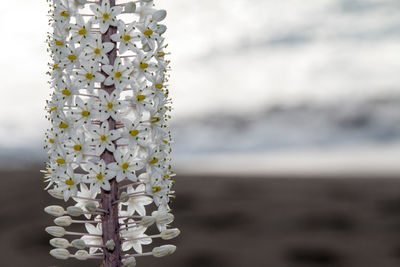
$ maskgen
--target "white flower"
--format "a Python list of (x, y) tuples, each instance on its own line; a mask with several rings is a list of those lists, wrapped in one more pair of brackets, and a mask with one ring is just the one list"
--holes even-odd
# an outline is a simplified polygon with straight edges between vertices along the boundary
[(119, 132), (115, 130), (109, 130), (109, 123), (106, 121), (102, 123), (100, 127), (98, 126), (93, 126), (90, 132), (91, 132), (92, 137), (90, 143), (95, 146), (96, 154), (97, 155), (101, 155), (107, 147), (107, 151), (113, 152), (115, 151), (115, 147), (113, 141), (119, 138), (120, 136)]
[(126, 64), (124, 65), (123, 65), (120, 58), (117, 58), (115, 61), (113, 66), (111, 65), (104, 65), (102, 68), (103, 70), (108, 76), (104, 82), (105, 86), (110, 86), (114, 84), (116, 88), (123, 88), (123, 86), (127, 84), (130, 80), (130, 76), (129, 76), (131, 71), (130, 66)]
[(132, 61), (132, 65), (135, 77), (138, 80), (147, 74), (149, 74), (156, 69), (154, 64), (150, 62), (152, 55), (148, 53), (144, 53), (140, 51), (138, 51), (136, 56), (134, 60)]
[(82, 16), (78, 15), (76, 17), (76, 24), (71, 26), (70, 29), (71, 35), (71, 40), (74, 42), (78, 43), (85, 44), (93, 38), (91, 32), (91, 22), (85, 23), (85, 22)]
[(138, 50), (135, 44), (139, 39), (140, 41), (139, 33), (135, 31), (135, 23), (132, 23), (126, 26), (124, 22), (122, 20), (118, 26), (118, 32), (112, 35), (111, 34), (111, 39), (114, 41), (119, 43), (119, 53), (122, 54), (128, 50), (130, 49), (131, 51), (136, 52)]
[(82, 86), (86, 86), (86, 90), (87, 89), (91, 92), (93, 92), (93, 90), (95, 83), (99, 83), (103, 82), (106, 78), (98, 71), (100, 71), (100, 67), (98, 63), (94, 62), (87, 61), (82, 63), (81, 68), (76, 72), (77, 80), (78, 78), (78, 83)]
[(143, 110), (147, 110), (154, 109), (154, 107), (152, 103), (152, 98), (154, 94), (152, 90), (151, 89), (147, 87), (142, 88), (139, 86), (135, 85), (135, 83), (131, 83), (132, 95), (132, 96), (127, 98), (128, 101), (133, 105), (134, 105), (139, 113), (143, 112)]
[(72, 133), (70, 137), (66, 142), (65, 146), (68, 152), (67, 160), (70, 162), (74, 161), (77, 163), (81, 163), (81, 162), (85, 155), (92, 151), (91, 150), (88, 144), (85, 139), (85, 135), (83, 131), (79, 133)]
[(87, 182), (91, 183), (91, 191), (96, 192), (101, 188), (108, 191), (110, 190), (110, 185), (109, 180), (113, 178), (116, 174), (112, 171), (107, 169), (104, 160), (100, 160), (97, 164), (91, 163), (93, 162), (88, 162), (87, 167), (89, 173), (87, 176)]
[[(131, 196), (128, 202), (126, 203), (122, 203), (123, 205), (127, 205), (127, 210), (129, 215), (133, 215), (136, 211), (139, 215), (144, 216), (146, 215), (146, 211), (145, 206), (150, 204), (153, 202), (152, 198), (151, 198), (147, 196), (139, 195), (137, 196)], [(129, 194), (135, 194), (143, 192), (145, 192), (145, 186), (146, 185), (142, 184), (138, 186), (137, 185), (136, 191), (132, 186), (128, 187), (127, 192)]]
[(135, 158), (133, 154), (127, 153), (123, 155), (118, 149), (114, 153), (115, 162), (108, 164), (108, 168), (111, 170), (115, 171), (116, 175), (116, 179), (118, 183), (122, 181), (126, 178), (132, 181), (137, 181), (137, 177), (136, 176), (135, 171), (138, 170), (142, 169), (144, 165), (143, 164), (140, 159), (136, 158)]
[(72, 168), (73, 167), (68, 166), (66, 170), (58, 176), (59, 182), (57, 183), (58, 185), (58, 189), (63, 192), (64, 196), (64, 200), (67, 201), (71, 196), (75, 196), (77, 192), (77, 186), (80, 182), (81, 181), (80, 177), (76, 174), (74, 172)]
[(74, 119), (76, 129), (77, 128), (81, 126), (86, 124), (87, 128), (92, 128), (91, 121), (97, 116), (98, 112), (94, 107), (94, 103), (92, 98), (88, 99), (84, 102), (80, 97), (76, 97), (75, 100), (75, 109), (71, 111), (71, 114)]
[(120, 121), (120, 111), (124, 108), (125, 104), (120, 100), (119, 101), (120, 95), (120, 91), (118, 90), (113, 91), (110, 95), (107, 91), (103, 90), (99, 90), (99, 96), (98, 109), (101, 122), (107, 120), (110, 116), (116, 121)]
[[(93, 201), (89, 199), (95, 199), (98, 193), (97, 191), (91, 190), (89, 189), (85, 183), (81, 183), (80, 185), (80, 189), (77, 193), (77, 196), (81, 198), (73, 198), (76, 203), (75, 206), (80, 208), (85, 211), (87, 211), (86, 206), (89, 202), (93, 202)], [(91, 218), (91, 214), (84, 214), (85, 217), (89, 219)], [(95, 202), (97, 206), (99, 205), (97, 201)]]
[(146, 44), (152, 50), (156, 49), (155, 48), (156, 41), (161, 38), (159, 34), (157, 32), (157, 21), (152, 21), (154, 20), (147, 19), (147, 21), (142, 24), (138, 24), (137, 27), (141, 33), (141, 37), (142, 43), (145, 47)]
[(145, 125), (143, 125), (139, 119), (132, 121), (128, 119), (123, 119), (122, 121), (125, 127), (124, 128), (122, 134), (122, 139), (118, 141), (118, 144), (126, 144), (128, 141), (129, 147), (133, 148), (137, 144), (144, 146), (146, 145), (146, 138), (147, 140), (149, 134), (148, 130)]
[[(122, 249), (123, 251), (127, 251), (131, 249), (132, 248), (138, 253), (142, 253), (142, 245), (146, 245), (152, 243), (152, 242), (151, 238), (145, 238), (149, 235), (143, 234), (146, 230), (146, 228), (142, 227), (135, 227), (133, 228), (129, 228), (131, 229), (121, 231), (122, 238), (129, 239), (129, 241), (124, 241), (122, 244)], [(130, 219), (128, 222), (132, 222)], [(137, 239), (135, 240), (130, 240), (132, 239)]]
[(98, 62), (105, 64), (109, 64), (109, 60), (106, 54), (111, 51), (114, 47), (114, 44), (110, 42), (102, 42), (101, 37), (102, 36), (98, 35), (92, 40), (90, 40), (86, 47), (84, 51), (83, 57), (86, 59)]
[(56, 95), (57, 99), (59, 102), (60, 106), (65, 105), (72, 105), (73, 103), (74, 97), (77, 93), (78, 92), (78, 88), (75, 82), (70, 79), (70, 77), (66, 76), (64, 76), (57, 85), (58, 90), (56, 91)]
[[(92, 245), (101, 246), (103, 245), (103, 241), (101, 236), (93, 236), (85, 235), (80, 239), (84, 240), (87, 245)], [(98, 223), (97, 226), (87, 223), (85, 223), (85, 227), (87, 231), (89, 234), (98, 235), (102, 235), (102, 228), (101, 223)], [(96, 247), (92, 247), (88, 250), (90, 254), (94, 254), (97, 250), (101, 250), (101, 249)]]
[(94, 4), (90, 5), (90, 9), (92, 10), (94, 14), (93, 23), (98, 23), (100, 27), (100, 32), (103, 34), (107, 31), (110, 25), (115, 26), (117, 26), (118, 20), (117, 22), (116, 16), (120, 14), (121, 14), (123, 8), (119, 6), (110, 7), (110, 5), (109, 0), (103, 0), (101, 6)]
[(69, 42), (68, 46), (64, 49), (62, 54), (63, 58), (62, 61), (62, 66), (69, 71), (70, 71), (75, 67), (79, 67), (80, 65), (80, 57), (83, 50), (83, 46), (77, 47), (76, 48), (74, 42)]

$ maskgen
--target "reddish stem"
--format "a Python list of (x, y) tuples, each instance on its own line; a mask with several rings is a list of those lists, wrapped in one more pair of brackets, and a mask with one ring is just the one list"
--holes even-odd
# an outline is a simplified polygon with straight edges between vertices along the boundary
[[(108, 240), (114, 240), (115, 244), (115, 249), (111, 251), (103, 249), (104, 258), (103, 263), (104, 267), (122, 267), (121, 258), (121, 245), (119, 233), (120, 228), (118, 220), (118, 204), (114, 204), (118, 199), (119, 192), (118, 185), (115, 178), (110, 180), (111, 188), (110, 192), (102, 189), (101, 200), (102, 208), (108, 212), (102, 217), (103, 245), (105, 245)], [(114, 47), (107, 55), (109, 59), (110, 65), (113, 65), (117, 55), (117, 44), (110, 39), (110, 36), (117, 32), (117, 27), (110, 26), (107, 32), (102, 35), (102, 42), (112, 42), (114, 43)], [(107, 164), (115, 161), (115, 159), (112, 152), (105, 150), (101, 157), (105, 162)], [(109, 130), (116, 129), (116, 123), (112, 118), (108, 118)], [(107, 86), (102, 82), (101, 87), (109, 93), (114, 91), (114, 86)], [(110, 0), (110, 6), (115, 6), (115, 0)], [(103, 71), (102, 72), (103, 75), (107, 76)]]

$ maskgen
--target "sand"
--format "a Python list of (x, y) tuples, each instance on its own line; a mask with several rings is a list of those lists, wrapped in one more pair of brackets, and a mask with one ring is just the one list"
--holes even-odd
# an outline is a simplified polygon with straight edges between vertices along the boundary
[[(329, 177), (300, 178), (288, 177), (250, 177), (198, 176), (178, 175), (176, 187), (177, 197), (172, 205), (176, 219), (174, 225), (182, 230), (181, 236), (172, 242), (178, 246), (177, 253), (164, 259), (148, 258), (138, 258), (138, 266), (211, 267), (264, 267), (327, 266), (360, 267), (389, 267), (400, 266), (400, 179), (379, 177), (364, 179), (360, 177), (347, 178)], [(50, 249), (48, 242), (50, 238), (44, 231), (44, 227), (52, 224), (52, 218), (42, 211), (46, 205), (58, 203), (42, 191), (41, 174), (34, 169), (15, 171), (0, 171), (0, 178), (3, 182), (0, 188), (0, 251), (2, 267), (45, 266), (100, 266), (99, 261), (90, 261), (80, 262), (75, 260), (57, 261), (47, 254)]]

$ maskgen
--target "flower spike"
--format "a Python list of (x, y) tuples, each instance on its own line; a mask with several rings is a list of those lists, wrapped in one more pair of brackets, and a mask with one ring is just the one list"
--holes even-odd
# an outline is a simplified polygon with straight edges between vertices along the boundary
[[(179, 236), (180, 230), (169, 227), (175, 218), (170, 212), (169, 201), (173, 193), (172, 189), (174, 173), (171, 169), (170, 156), (172, 139), (167, 122), (170, 117), (171, 101), (168, 95), (169, 64), (163, 35), (167, 28), (162, 22), (167, 15), (166, 11), (156, 9), (152, 0), (141, 0), (115, 4), (116, 0), (87, 1), (83, 0), (47, 0), (50, 5), (50, 24), (53, 28), (47, 39), (51, 60), (48, 71), (52, 92), (46, 106), (48, 113), (46, 117), (53, 125), (46, 131), (45, 146), (49, 158), (44, 171), (45, 190), (58, 201), (74, 202), (65, 208), (57, 204), (46, 207), (44, 211), (53, 217), (55, 226), (46, 227), (46, 232), (53, 236), (49, 243), (54, 247), (49, 253), (57, 259), (101, 260), (104, 267), (136, 266), (139, 257), (144, 256), (162, 257), (173, 253), (177, 247), (170, 245), (149, 248), (154, 238), (169, 240)], [(73, 232), (66, 229), (72, 225), (82, 226), (82, 232)], [(159, 234), (147, 233), (149, 227), (159, 230)], [(123, 22), (122, 17), (128, 17), (128, 22)], [(79, 239), (68, 240), (72, 235)]]

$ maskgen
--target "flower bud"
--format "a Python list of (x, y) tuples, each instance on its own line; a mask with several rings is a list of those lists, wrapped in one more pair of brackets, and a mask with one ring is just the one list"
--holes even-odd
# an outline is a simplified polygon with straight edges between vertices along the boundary
[(70, 244), (69, 244), (68, 240), (67, 240), (63, 238), (54, 238), (50, 240), (50, 244), (54, 247), (59, 248), (64, 248), (64, 249), (68, 248)]
[(98, 204), (94, 202), (88, 202), (85, 206), (85, 207), (88, 211), (93, 212), (97, 211), (97, 208)]
[(49, 189), (47, 192), (53, 197), (57, 199), (65, 200), (64, 199), (64, 197), (63, 193), (54, 189)]
[(127, 13), (134, 13), (136, 10), (136, 6), (135, 2), (129, 2), (125, 4), (124, 8), (124, 12)]
[(73, 247), (81, 250), (86, 248), (87, 247), (85, 241), (81, 239), (76, 239), (72, 241), (71, 244)]
[(64, 228), (63, 227), (55, 226), (49, 226), (51, 227), (46, 227), (45, 231), (51, 235), (56, 237), (60, 237), (64, 236), (66, 232)]
[(159, 22), (165, 19), (167, 15), (167, 14), (166, 10), (159, 10), (155, 12), (154, 12), (152, 16), (154, 20)]
[(112, 240), (108, 240), (105, 245), (105, 247), (108, 249), (106, 250), (113, 251), (115, 248), (115, 241), (111, 239)]
[(172, 245), (162, 245), (164, 246), (156, 247), (152, 250), (153, 257), (163, 257), (171, 254), (175, 252), (176, 248), (176, 246)]
[(162, 34), (166, 32), (167, 28), (165, 25), (159, 25), (157, 26), (155, 31), (159, 34), (161, 35)]
[(76, 216), (81, 216), (84, 212), (81, 208), (73, 206), (71, 206), (67, 208), (67, 213), (71, 216), (78, 217)]
[(163, 230), (160, 234), (162, 239), (164, 240), (168, 240), (172, 239), (176, 237), (180, 234), (180, 230), (176, 228), (172, 228), (174, 229), (169, 229)]
[(59, 217), (54, 220), (54, 223), (58, 226), (67, 227), (71, 225), (72, 224), (72, 220), (70, 216), (61, 216), (63, 217)]
[(152, 216), (156, 219), (156, 223), (159, 224), (164, 225), (169, 224), (173, 222), (174, 218), (173, 214), (169, 213), (165, 211), (154, 211), (152, 214)]
[(144, 216), (141, 221), (140, 224), (142, 226), (147, 228), (148, 227), (149, 227), (155, 223), (155, 218), (151, 216)]
[(45, 212), (51, 215), (57, 217), (62, 216), (66, 213), (65, 212), (64, 208), (60, 206), (52, 205), (53, 206), (49, 206), (44, 209)]
[(68, 259), (70, 255), (69, 251), (63, 248), (55, 248), (57, 249), (53, 249), (50, 251), (50, 255), (51, 255), (57, 259), (64, 260)]
[(122, 203), (123, 201), (123, 203), (128, 201), (130, 197), (129, 196), (127, 193), (127, 191), (126, 193), (125, 191), (121, 193), (119, 199)]
[(75, 257), (76, 259), (81, 260), (87, 260), (89, 256), (89, 253), (85, 250), (78, 250), (77, 252), (76, 250)]
[(131, 258), (124, 259), (122, 260), (123, 266), (128, 267), (135, 267), (136, 265), (136, 261), (135, 257), (129, 257)]

